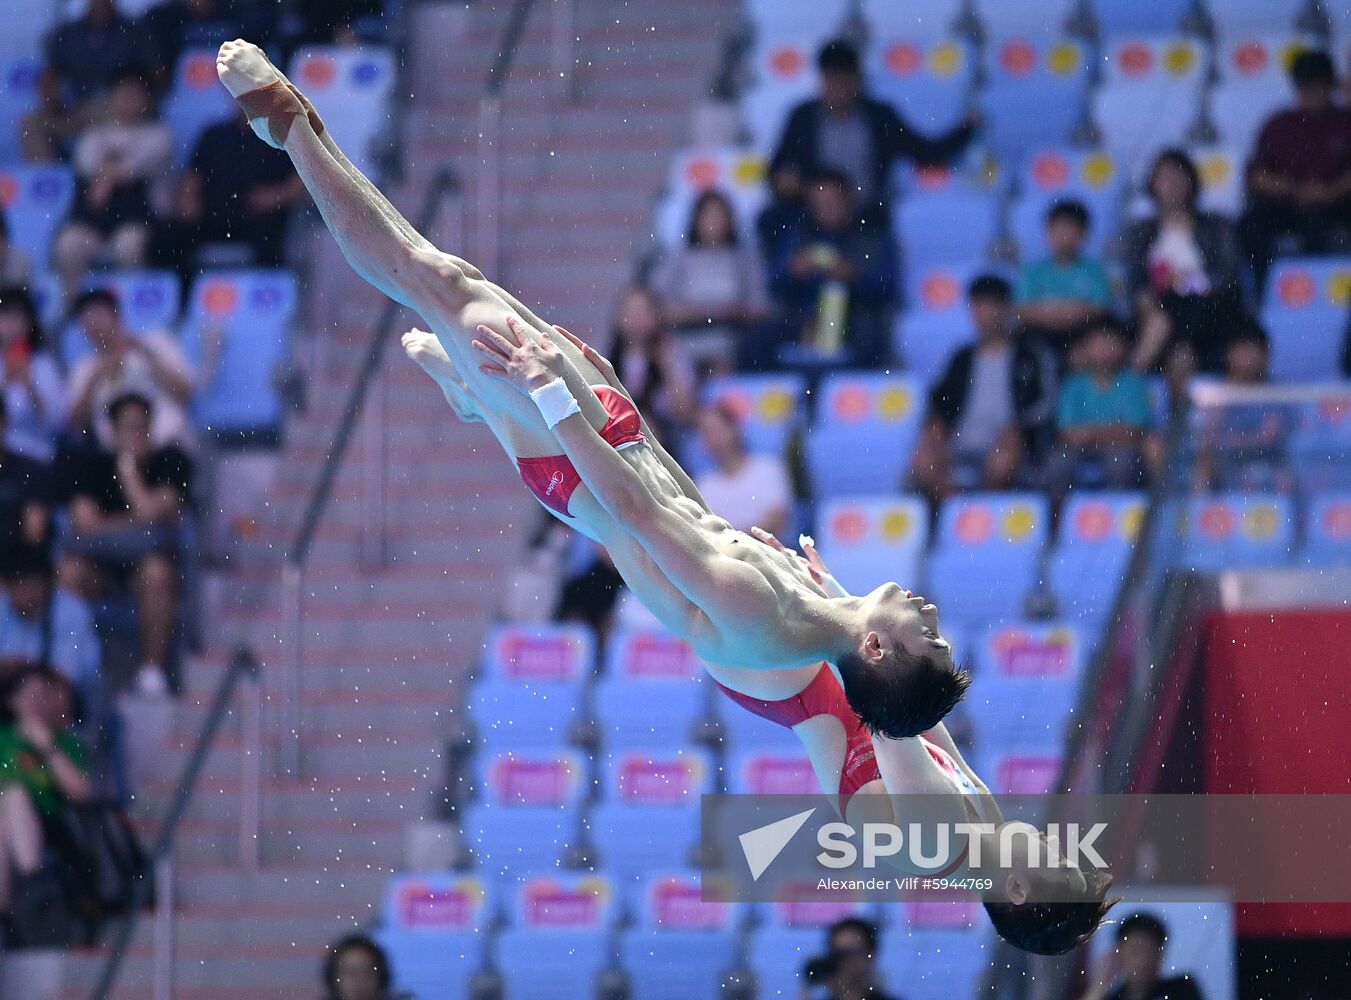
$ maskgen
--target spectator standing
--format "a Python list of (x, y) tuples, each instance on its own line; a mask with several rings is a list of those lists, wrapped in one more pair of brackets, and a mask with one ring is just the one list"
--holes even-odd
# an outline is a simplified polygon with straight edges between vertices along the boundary
[(825, 171), (807, 184), (807, 220), (784, 239), (779, 258), (772, 264), (770, 285), (786, 318), (790, 336), (823, 357), (831, 357), (844, 349), (854, 365), (880, 368), (888, 360), (892, 309), (895, 299), (896, 255), (888, 234), (861, 225), (848, 179), (839, 171)]
[(165, 672), (176, 614), (181, 522), (191, 503), (192, 462), (177, 446), (155, 447), (151, 437), (153, 405), (147, 397), (129, 393), (115, 399), (108, 409), (115, 433), (111, 449), (87, 448), (68, 454), (64, 471), (72, 534), (62, 559), (61, 578), (86, 600), (99, 593), (105, 580), (129, 584), (135, 596), (142, 666), (137, 676), (137, 687), (146, 695), (162, 695), (168, 690)]
[(194, 438), (186, 409), (194, 389), (194, 373), (180, 345), (166, 333), (146, 330), (133, 336), (123, 325), (116, 297), (107, 290), (94, 290), (79, 297), (72, 314), (94, 350), (74, 364), (69, 381), (69, 424), (76, 433), (92, 428), (99, 442), (112, 444), (112, 428), (107, 416), (111, 400), (127, 392), (136, 392), (151, 400), (155, 409), (154, 440), (159, 444), (173, 442), (190, 449)]
[(1305, 50), (1291, 62), (1290, 73), (1297, 95), (1296, 106), (1274, 114), (1263, 126), (1248, 167), (1248, 203), (1240, 224), (1243, 243), (1259, 289), (1279, 245), (1287, 252), (1333, 253), (1351, 229), (1351, 109), (1335, 104), (1333, 98), (1337, 83), (1333, 62), (1326, 52)]
[(1217, 372), (1222, 368), (1225, 340), (1243, 316), (1238, 297), (1238, 251), (1233, 228), (1226, 219), (1197, 209), (1201, 178), (1192, 160), (1180, 149), (1162, 151), (1152, 167), (1147, 186), (1156, 214), (1133, 225), (1126, 234), (1124, 256), (1129, 291), (1135, 306), (1140, 333), (1132, 363), (1142, 371), (1172, 368), (1175, 363), (1183, 370), (1170, 372), (1170, 380), (1180, 387), (1190, 371)]
[(695, 404), (694, 375), (687, 359), (664, 324), (660, 305), (651, 291), (636, 284), (626, 290), (621, 297), (612, 336), (611, 360), (622, 383), (632, 396), (639, 409), (653, 425), (660, 438), (674, 440), (692, 422)]
[(785, 171), (804, 181), (828, 169), (844, 175), (850, 190), (855, 193), (866, 221), (884, 225), (888, 216), (888, 178), (895, 161), (904, 158), (926, 163), (948, 162), (962, 153), (974, 133), (974, 118), (943, 136), (929, 138), (911, 128), (890, 105), (863, 94), (859, 54), (847, 41), (837, 39), (826, 44), (817, 55), (820, 85), (817, 97), (800, 104), (792, 111), (770, 165), (771, 173)]
[(747, 448), (740, 421), (734, 411), (725, 403), (716, 403), (702, 409), (697, 420), (700, 442), (713, 460), (713, 466), (695, 477), (696, 485), (711, 509), (726, 519), (738, 530), (746, 531), (757, 525), (772, 534), (780, 534), (787, 528), (793, 500), (790, 479), (786, 465), (781, 457), (762, 453), (751, 453)]
[(827, 932), (827, 953), (832, 972), (829, 978), (829, 1000), (896, 1000), (880, 988), (875, 965), (879, 939), (876, 925), (860, 918), (847, 918), (834, 923)]
[(724, 193), (712, 190), (701, 193), (692, 210), (685, 245), (663, 256), (651, 277), (652, 290), (662, 299), (666, 320), (677, 329), (692, 361), (701, 367), (722, 373), (730, 372), (741, 349), (745, 329), (764, 320), (768, 314), (764, 265), (753, 246), (744, 244), (738, 233), (733, 205)]
[(45, 552), (50, 543), (52, 491), (51, 478), (45, 466), (10, 449), (4, 442), (7, 422), (5, 401), (0, 396), (0, 569), (12, 563), (27, 548), (35, 548)]
[(1152, 418), (1148, 385), (1142, 376), (1127, 366), (1128, 334), (1115, 321), (1101, 320), (1092, 325), (1083, 339), (1083, 370), (1070, 375), (1061, 388), (1057, 413), (1058, 446), (1048, 463), (1047, 480), (1053, 503), (1058, 508), (1072, 486), (1104, 486), (1114, 489), (1138, 488), (1144, 479), (1146, 441)]
[(106, 259), (119, 268), (143, 267), (152, 211), (152, 184), (167, 174), (171, 156), (171, 137), (167, 126), (151, 117), (151, 101), (147, 82), (137, 75), (125, 75), (116, 82), (108, 96), (109, 119), (85, 129), (75, 144), (74, 164), (79, 184), (77, 202), (70, 221), (57, 236), (54, 247), (54, 263), (69, 293), (73, 293), (90, 267), (97, 259)]
[(1085, 255), (1084, 246), (1091, 222), (1089, 211), (1080, 201), (1067, 200), (1054, 203), (1047, 212), (1045, 232), (1049, 255), (1024, 267), (1019, 276), (1016, 293), (1020, 321), (1024, 329), (1041, 333), (1058, 354), (1072, 368), (1071, 345), (1090, 323), (1104, 316), (1111, 302), (1110, 282), (1104, 265)]
[(3, 589), (0, 593), (0, 663), (43, 663), (52, 666), (80, 693), (83, 704), (88, 708), (95, 698), (101, 671), (102, 654), (89, 605), (68, 589), (53, 586), (52, 568), (45, 551), (25, 546), (0, 569)]
[(35, 304), (23, 288), (0, 288), (0, 394), (7, 420), (4, 443), (16, 452), (40, 462), (50, 462), (53, 456), (56, 436), (65, 425), (65, 384), (56, 360), (45, 350)]
[(1007, 489), (1016, 482), (1026, 460), (1037, 460), (1051, 431), (1056, 399), (1055, 359), (1038, 337), (1019, 334), (1015, 328), (1010, 285), (1002, 277), (982, 274), (968, 288), (968, 302), (976, 334), (976, 342), (956, 351), (931, 393), (928, 413), (910, 473), (915, 486), (936, 503), (962, 488)]
[(86, 14), (57, 26), (46, 42), (46, 62), (61, 87), (70, 95), (81, 115), (96, 114), (97, 103), (112, 84), (127, 73), (148, 68), (144, 40), (131, 21), (118, 11), (115, 0), (90, 0)]
[(331, 945), (323, 968), (324, 1000), (399, 1000), (392, 992), (392, 977), (386, 953), (372, 939), (363, 935), (350, 935)]
[[(1202, 994), (1188, 975), (1164, 979), (1161, 973), (1168, 932), (1164, 922), (1151, 914), (1140, 912), (1125, 918), (1118, 927), (1115, 947), (1104, 956), (1098, 970), (1097, 981), (1080, 1000), (1202, 1000)], [(1110, 989), (1113, 982), (1120, 982), (1115, 990)]]
[(167, 81), (184, 51), (194, 48), (216, 50), (223, 40), (238, 38), (271, 38), (273, 17), (269, 16), (268, 4), (253, 0), (166, 0), (146, 12), (137, 22), (137, 31), (150, 48), (157, 78)]
[(206, 129), (196, 144), (177, 199), (179, 221), (197, 224), (201, 240), (219, 243), (228, 241), (245, 249), (257, 266), (281, 266), (285, 230), (292, 207), (308, 197), (285, 152), (258, 141), (242, 114)]

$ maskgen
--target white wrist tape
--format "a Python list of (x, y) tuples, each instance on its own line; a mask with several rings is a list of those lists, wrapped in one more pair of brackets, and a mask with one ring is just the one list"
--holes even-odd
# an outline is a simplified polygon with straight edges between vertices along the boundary
[(558, 378), (530, 392), (530, 397), (535, 403), (545, 420), (547, 426), (551, 430), (560, 422), (573, 414), (581, 412), (579, 404), (562, 378)]

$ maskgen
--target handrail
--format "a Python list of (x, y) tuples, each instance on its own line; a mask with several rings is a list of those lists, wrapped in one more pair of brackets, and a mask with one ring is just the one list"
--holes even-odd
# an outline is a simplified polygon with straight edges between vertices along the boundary
[(516, 0), (503, 31), (497, 54), (490, 68), (485, 85), (485, 93), (489, 96), (499, 96), (511, 71), (522, 34), (536, 0)]
[(250, 650), (241, 646), (234, 654), (218, 686), (206, 718), (197, 736), (191, 756), (185, 766), (155, 841), (149, 852), (142, 870), (133, 880), (131, 897), (93, 993), (92, 1000), (106, 1000), (114, 986), (143, 908), (155, 873), (171, 856), (177, 831), (195, 790), (197, 782), (237, 687), (244, 679), (257, 677), (257, 663)]

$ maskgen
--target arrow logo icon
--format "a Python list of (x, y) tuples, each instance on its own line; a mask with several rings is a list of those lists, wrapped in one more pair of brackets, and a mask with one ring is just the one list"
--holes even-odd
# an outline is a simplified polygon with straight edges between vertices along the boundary
[(814, 812), (814, 808), (739, 835), (739, 840), (754, 882), (756, 881), (783, 850)]

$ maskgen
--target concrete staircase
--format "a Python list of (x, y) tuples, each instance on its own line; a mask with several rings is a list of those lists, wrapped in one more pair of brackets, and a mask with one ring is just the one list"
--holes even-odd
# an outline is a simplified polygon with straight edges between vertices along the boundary
[[(376, 392), (383, 392), (388, 560), (381, 566), (362, 565), (364, 434), (359, 432), (342, 467), (307, 567), (303, 670), (303, 776), (280, 773), (284, 680), (280, 672), (279, 565), (320, 469), (383, 300), (353, 275), (326, 233), (317, 233), (307, 256), (307, 329), (297, 353), (309, 387), (310, 409), (289, 427), (276, 484), (258, 536), (235, 557), (211, 616), (211, 654), (189, 666), (188, 686), (163, 745), (153, 751), (137, 808), (146, 816), (160, 814), (232, 649), (247, 641), (263, 661), (263, 789), (258, 871), (239, 867), (242, 741), (239, 711), (227, 718), (179, 836), (176, 856), (174, 997), (186, 1000), (244, 1000), (315, 995), (325, 944), (373, 920), (386, 874), (403, 866), (408, 827), (443, 818), (451, 773), (446, 750), (461, 734), (462, 681), (500, 604), (505, 576), (541, 515), (484, 429), (457, 424), (430, 383), (391, 346)], [(637, 252), (649, 245), (647, 219), (671, 152), (685, 141), (690, 110), (703, 96), (736, 5), (720, 0), (584, 0), (578, 3), (575, 96), (567, 100), (550, 81), (550, 3), (536, 4), (503, 95), (503, 283), (548, 317), (586, 334), (600, 331)], [(462, 176), (469, 207), (476, 192), (477, 106), (510, 2), (484, 0), (474, 4), (426, 4), (414, 10), (407, 184), (393, 199), (411, 216), (435, 168), (448, 162)], [(115, 997), (149, 998), (153, 971), (152, 925), (145, 920), (125, 964)], [(102, 951), (72, 957), (64, 996), (86, 997), (103, 956)], [(473, 259), (474, 243), (455, 248), (443, 226), (432, 239)]]

